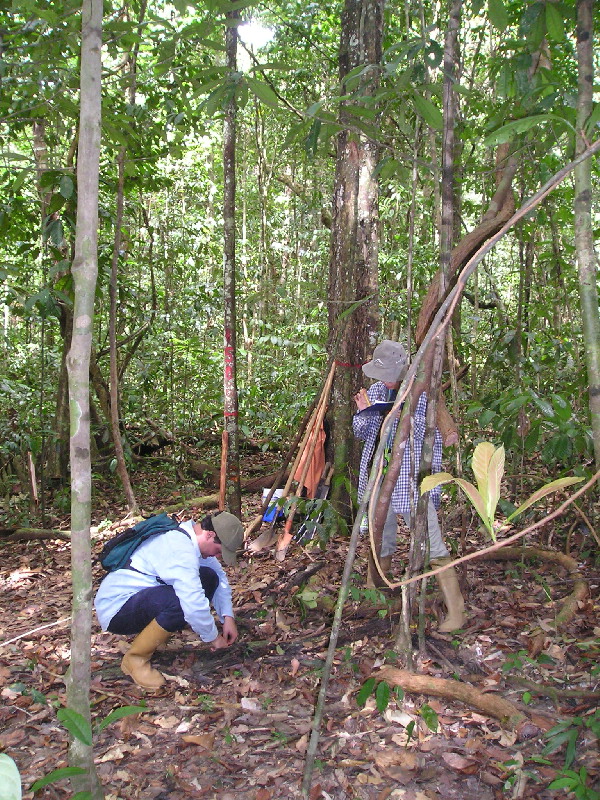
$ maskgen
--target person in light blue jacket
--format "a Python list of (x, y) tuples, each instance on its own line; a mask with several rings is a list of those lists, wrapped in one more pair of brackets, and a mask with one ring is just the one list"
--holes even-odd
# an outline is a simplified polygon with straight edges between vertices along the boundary
[[(121, 663), (121, 670), (143, 688), (152, 690), (160, 688), (165, 682), (164, 676), (149, 663), (157, 647), (167, 642), (172, 634), (188, 625), (214, 650), (229, 647), (238, 637), (233, 611), (231, 587), (218, 557), (227, 565), (236, 564), (236, 552), (243, 547), (243, 525), (236, 516), (227, 512), (218, 512), (203, 518), (199, 524), (192, 520), (181, 523), (178, 528), (148, 539), (135, 550), (127, 567), (111, 572), (103, 579), (94, 601), (96, 612), (102, 629), (124, 635), (137, 634)], [(211, 603), (222, 626), (220, 634), (211, 611)]]

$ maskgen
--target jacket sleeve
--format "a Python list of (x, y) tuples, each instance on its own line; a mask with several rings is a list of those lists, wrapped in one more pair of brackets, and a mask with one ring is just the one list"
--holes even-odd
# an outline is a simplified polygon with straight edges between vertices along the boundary
[(202, 561), (209, 567), (215, 571), (219, 580), (218, 586), (212, 599), (212, 604), (222, 624), (226, 616), (234, 617), (232, 598), (232, 591), (224, 569), (218, 559), (213, 556), (208, 559)]
[(218, 632), (210, 607), (210, 603), (204, 592), (199, 574), (199, 556), (191, 540), (179, 531), (170, 531), (145, 543), (136, 550), (132, 558), (131, 566), (144, 573), (154, 575), (165, 583), (172, 586), (179, 600), (185, 620), (204, 642), (210, 642), (217, 638)]

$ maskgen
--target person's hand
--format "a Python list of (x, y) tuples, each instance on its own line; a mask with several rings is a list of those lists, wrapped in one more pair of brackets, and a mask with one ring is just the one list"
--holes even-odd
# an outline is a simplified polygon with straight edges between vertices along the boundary
[(226, 616), (224, 619), (222, 634), (226, 641), (228, 646), (232, 645), (238, 637), (238, 632), (236, 624), (233, 617)]
[(369, 406), (370, 402), (365, 389), (363, 387), (353, 398), (356, 404), (359, 411), (363, 410)]
[(216, 651), (214, 650), (222, 649), (228, 647), (228, 643), (223, 635), (219, 634), (216, 639), (211, 642), (210, 643), (211, 650)]

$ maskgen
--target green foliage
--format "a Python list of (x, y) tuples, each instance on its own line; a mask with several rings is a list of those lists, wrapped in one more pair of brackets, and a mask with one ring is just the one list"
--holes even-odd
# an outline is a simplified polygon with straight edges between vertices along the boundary
[(592, 457), (593, 451), (591, 432), (586, 418), (585, 423), (580, 420), (588, 412), (575, 408), (573, 395), (568, 391), (552, 392), (547, 399), (532, 389), (517, 391), (512, 387), (499, 394), (483, 398), (481, 402), (471, 404), (467, 410), (468, 417), (477, 419), (480, 427), (497, 431), (506, 449), (522, 447), (526, 454), (531, 455), (538, 453), (543, 461), (550, 466), (576, 466)]
[(576, 745), (581, 735), (589, 731), (596, 740), (600, 740), (600, 712), (597, 708), (592, 715), (582, 717), (576, 716), (560, 722), (546, 733), (545, 737), (548, 741), (542, 752), (543, 756), (552, 754), (566, 745), (564, 768), (568, 769), (574, 762), (576, 755)]
[(369, 677), (363, 684), (357, 694), (356, 701), (358, 706), (363, 708), (370, 696), (375, 696), (377, 710), (383, 714), (389, 705), (390, 699), (393, 696), (398, 704), (400, 705), (404, 697), (404, 693), (401, 687), (394, 687), (393, 692), (385, 681), (378, 681), (373, 677)]
[(553, 790), (564, 789), (568, 792), (573, 793), (578, 800), (600, 800), (600, 793), (588, 785), (588, 776), (586, 768), (582, 766), (578, 772), (565, 768), (559, 772), (557, 778), (549, 784), (548, 789)]
[(501, 668), (503, 674), (515, 670), (521, 671), (526, 664), (537, 666), (550, 666), (554, 664), (554, 660), (546, 654), (542, 653), (535, 657), (530, 657), (525, 650), (522, 649), (517, 652), (507, 657)]
[[(88, 747), (93, 745), (93, 733), (92, 726), (88, 720), (79, 713), (69, 708), (60, 708), (57, 713), (57, 718), (73, 737)], [(38, 780), (32, 785), (31, 790), (35, 792), (42, 788), (65, 778), (86, 774), (86, 770), (78, 767), (68, 767), (55, 770)], [(121, 707), (113, 710), (102, 720), (94, 727), (97, 734), (108, 725), (125, 717), (148, 710), (145, 705)], [(91, 793), (87, 792), (78, 792), (71, 800), (89, 800)]]
[[(496, 540), (495, 521), (496, 510), (500, 497), (501, 484), (504, 472), (505, 455), (503, 446), (496, 448), (490, 442), (480, 442), (475, 448), (471, 462), (472, 469), (477, 481), (477, 487), (462, 478), (456, 478), (444, 472), (426, 476), (421, 483), (421, 494), (449, 482), (455, 482), (461, 487), (473, 505), (488, 532), (494, 541)], [(582, 481), (581, 477), (564, 477), (548, 483), (539, 489), (507, 517), (507, 522), (510, 522), (517, 516), (544, 497), (558, 490)]]

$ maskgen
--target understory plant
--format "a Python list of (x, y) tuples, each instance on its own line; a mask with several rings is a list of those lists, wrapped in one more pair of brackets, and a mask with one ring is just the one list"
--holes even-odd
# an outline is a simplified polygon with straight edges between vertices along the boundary
[[(477, 487), (463, 478), (457, 478), (446, 472), (441, 472), (425, 477), (421, 483), (421, 495), (445, 483), (454, 482), (463, 490), (474, 507), (491, 537), (495, 541), (498, 528), (504, 524), (495, 521), (496, 509), (500, 498), (501, 484), (504, 473), (505, 451), (503, 446), (496, 448), (492, 442), (480, 442), (475, 448), (471, 462), (471, 467), (477, 483)], [(506, 523), (511, 523), (515, 518), (541, 499), (551, 493), (582, 481), (584, 477), (562, 477), (544, 485), (538, 489), (514, 511), (506, 517)]]

